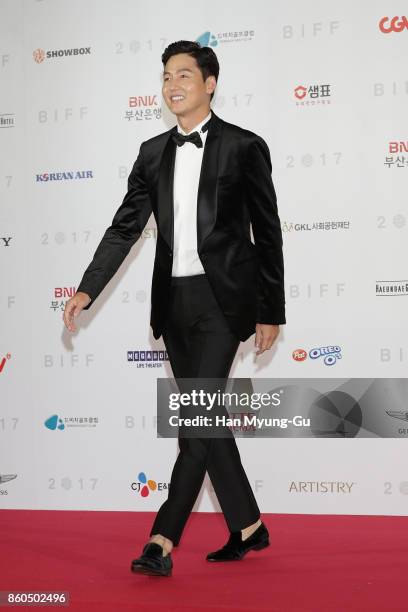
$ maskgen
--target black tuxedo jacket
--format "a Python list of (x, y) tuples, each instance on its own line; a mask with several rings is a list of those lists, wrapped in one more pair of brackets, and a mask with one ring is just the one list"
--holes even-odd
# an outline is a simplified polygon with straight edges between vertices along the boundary
[[(225, 121), (212, 112), (203, 155), (197, 202), (197, 252), (215, 296), (232, 330), (240, 340), (244, 341), (255, 332), (255, 323), (285, 324), (284, 269), (282, 247), (282, 236), (275, 191), (271, 176), (272, 168), (268, 146), (261, 137), (250, 131)], [(90, 307), (124, 260), (132, 246), (139, 238), (152, 212), (158, 229), (151, 293), (151, 314), (150, 323), (156, 340), (162, 333), (168, 301), (173, 259), (173, 181), (176, 144), (170, 135), (177, 130), (177, 125), (171, 129), (143, 142), (128, 179), (128, 191), (96, 250), (92, 260), (76, 290), (86, 292), (92, 300), (86, 309)], [(255, 245), (251, 240), (250, 222), (252, 226)]]

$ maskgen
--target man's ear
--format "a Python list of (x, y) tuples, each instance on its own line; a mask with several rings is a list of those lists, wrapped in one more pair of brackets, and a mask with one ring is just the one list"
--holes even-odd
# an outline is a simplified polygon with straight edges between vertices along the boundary
[(213, 93), (216, 87), (217, 82), (215, 76), (208, 76), (206, 80), (206, 92), (210, 94)]

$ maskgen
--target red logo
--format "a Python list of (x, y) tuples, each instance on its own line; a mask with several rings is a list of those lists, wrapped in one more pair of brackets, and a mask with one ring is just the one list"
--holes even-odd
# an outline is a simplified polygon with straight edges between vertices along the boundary
[(307, 94), (307, 90), (306, 87), (300, 85), (296, 87), (294, 91), (295, 95), (295, 97), (299, 99), (303, 99), (306, 95)]
[(307, 357), (307, 352), (303, 349), (297, 349), (293, 351), (292, 356), (294, 360), (299, 362), (304, 361)]
[[(408, 29), (408, 20), (406, 16), (402, 16), (400, 19), (397, 15), (390, 20), (388, 16), (382, 18), (379, 23), (379, 28), (383, 33), (387, 34), (393, 32), (399, 33), (404, 29)], [(386, 25), (388, 21), (390, 24)]]
[(155, 95), (135, 96), (133, 96), (129, 97), (129, 107), (144, 107), (157, 106), (158, 104), (157, 97), (156, 93)]
[(390, 142), (389, 143), (389, 152), (392, 153), (401, 153), (408, 152), (408, 141), (392, 141)]
[(33, 57), (36, 63), (41, 63), (44, 61), (45, 57), (45, 51), (42, 49), (39, 48), (34, 51), (33, 52)]
[(8, 361), (11, 357), (11, 354), (9, 353), (7, 353), (0, 361), (0, 373), (2, 372), (5, 366), (7, 359)]
[(76, 291), (74, 287), (58, 287), (54, 288), (54, 297), (57, 298), (70, 298), (74, 296)]

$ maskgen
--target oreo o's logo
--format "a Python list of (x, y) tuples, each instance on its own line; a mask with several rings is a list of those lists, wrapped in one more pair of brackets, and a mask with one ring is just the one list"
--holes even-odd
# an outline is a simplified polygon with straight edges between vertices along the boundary
[(338, 359), (341, 359), (341, 348), (338, 346), (328, 346), (324, 347), (320, 347), (309, 350), (309, 355), (311, 359), (318, 359), (319, 357), (323, 357), (324, 364), (329, 366), (334, 365)]

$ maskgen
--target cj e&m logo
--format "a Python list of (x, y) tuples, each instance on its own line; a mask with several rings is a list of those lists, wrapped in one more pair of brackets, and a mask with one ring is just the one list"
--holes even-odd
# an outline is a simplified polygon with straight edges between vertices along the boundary
[(140, 472), (138, 475), (138, 480), (131, 483), (131, 489), (139, 493), (143, 497), (149, 496), (150, 492), (159, 491), (164, 491), (169, 489), (169, 483), (162, 482), (158, 482), (154, 480), (148, 478), (144, 472)]
[(45, 51), (39, 47), (33, 51), (33, 58), (36, 63), (40, 64), (46, 59), (53, 59), (70, 56), (79, 56), (91, 54), (91, 47), (83, 47), (79, 48), (63, 49), (49, 51)]
[(336, 365), (338, 359), (342, 358), (340, 346), (323, 346), (321, 347), (313, 348), (308, 352), (304, 349), (299, 348), (292, 352), (292, 357), (294, 361), (301, 362), (305, 361), (309, 355), (310, 359), (316, 360), (322, 358), (323, 363), (328, 366)]

